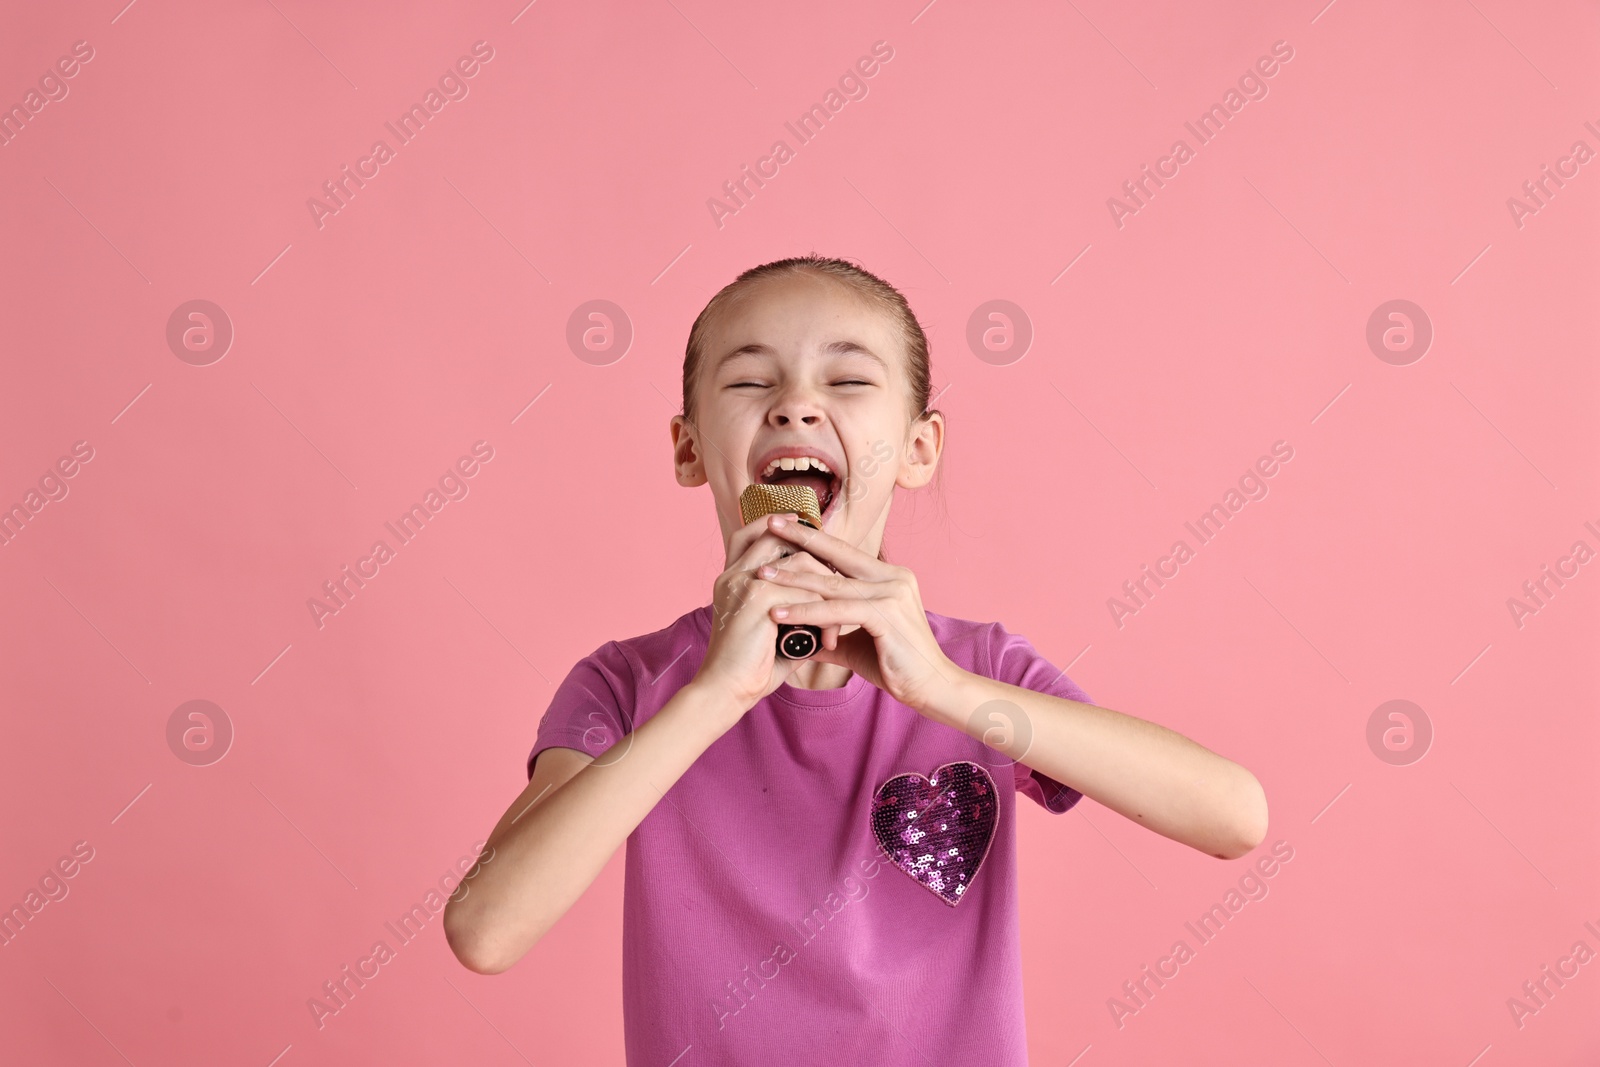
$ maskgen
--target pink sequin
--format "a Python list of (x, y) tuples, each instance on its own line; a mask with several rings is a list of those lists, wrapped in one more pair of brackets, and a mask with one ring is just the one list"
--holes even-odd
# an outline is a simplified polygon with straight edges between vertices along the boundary
[(994, 782), (986, 767), (966, 760), (942, 765), (927, 778), (915, 772), (897, 775), (884, 782), (875, 793), (871, 816), (872, 828), (879, 844), (894, 865), (953, 907), (967, 895), (993, 840), (998, 816), (998, 799)]

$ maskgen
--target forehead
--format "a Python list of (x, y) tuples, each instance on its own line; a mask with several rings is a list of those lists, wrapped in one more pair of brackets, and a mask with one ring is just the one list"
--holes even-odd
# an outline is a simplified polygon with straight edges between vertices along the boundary
[(859, 350), (878, 357), (892, 374), (901, 361), (898, 323), (891, 314), (838, 281), (803, 272), (779, 277), (762, 279), (737, 294), (717, 315), (707, 335), (706, 358), (712, 372), (726, 360), (740, 355), (773, 356), (846, 354)]

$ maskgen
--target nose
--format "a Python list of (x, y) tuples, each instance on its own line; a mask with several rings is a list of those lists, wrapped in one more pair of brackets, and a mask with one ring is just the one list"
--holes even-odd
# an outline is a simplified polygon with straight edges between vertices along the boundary
[(801, 385), (795, 384), (783, 389), (775, 398), (769, 411), (769, 423), (776, 427), (787, 427), (798, 425), (809, 427), (821, 426), (826, 420), (821, 405), (813, 392)]

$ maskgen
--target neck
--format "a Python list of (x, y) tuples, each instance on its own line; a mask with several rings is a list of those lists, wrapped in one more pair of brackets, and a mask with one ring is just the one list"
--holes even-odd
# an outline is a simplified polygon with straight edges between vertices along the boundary
[[(835, 664), (812, 660), (806, 660), (787, 677), (787, 684), (799, 689), (816, 690), (841, 688), (848, 684), (853, 673), (848, 668)], [(842, 627), (841, 637), (858, 628), (852, 625)]]
[(848, 668), (834, 664), (812, 661), (806, 661), (787, 677), (787, 684), (800, 689), (815, 690), (841, 688), (849, 683), (852, 673)]

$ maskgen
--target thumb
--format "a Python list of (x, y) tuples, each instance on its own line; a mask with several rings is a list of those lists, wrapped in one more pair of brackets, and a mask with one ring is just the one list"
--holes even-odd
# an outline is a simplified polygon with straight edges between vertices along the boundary
[(812, 660), (846, 667), (855, 673), (863, 673), (863, 668), (874, 669), (877, 661), (875, 644), (869, 633), (863, 628), (851, 633), (839, 636), (834, 649), (821, 648), (811, 656)]

